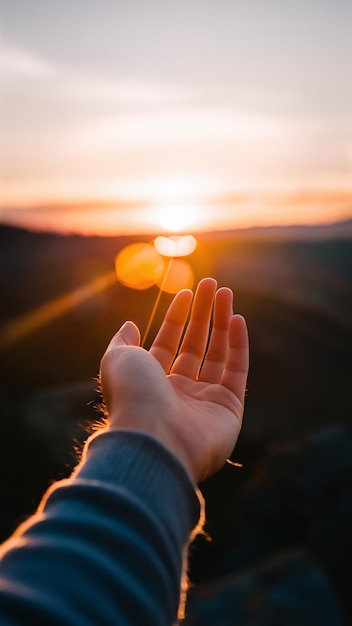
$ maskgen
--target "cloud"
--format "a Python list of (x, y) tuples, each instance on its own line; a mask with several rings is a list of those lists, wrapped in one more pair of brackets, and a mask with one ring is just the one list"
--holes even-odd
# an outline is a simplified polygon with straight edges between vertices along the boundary
[(137, 80), (111, 79), (102, 79), (96, 76), (71, 73), (62, 76), (61, 95), (70, 100), (75, 100), (83, 103), (111, 103), (126, 106), (134, 106), (139, 104), (144, 106), (157, 105), (163, 106), (173, 104), (187, 100), (192, 96), (190, 91), (178, 86), (160, 84)]
[(25, 188), (33, 197), (51, 195), (53, 190), (66, 189), (70, 196), (89, 188), (89, 195), (102, 186), (110, 190), (110, 179), (115, 190), (116, 181), (137, 180), (180, 170), (222, 182), (226, 187), (241, 188), (256, 185), (272, 186), (292, 184), (320, 186), (325, 179), (329, 184), (344, 185), (350, 173), (351, 157), (351, 127), (350, 116), (297, 107), (292, 94), (259, 87), (252, 93), (240, 85), (205, 83), (201, 85), (142, 79), (136, 76), (106, 75), (61, 63), (8, 43), (2, 46), (1, 62), (4, 84), (5, 115), (4, 134), (8, 146), (5, 168), (7, 194), (17, 198)]
[[(36, 96), (54, 103), (65, 103), (70, 106), (75, 103), (82, 107), (83, 111), (91, 106), (95, 108), (101, 106), (104, 111), (109, 105), (121, 108), (139, 108), (161, 107), (189, 102), (198, 95), (195, 89), (171, 83), (149, 81), (137, 79), (112, 76), (105, 76), (50, 61), (30, 51), (7, 44), (2, 44), (0, 48), (0, 74), (3, 84), (9, 88), (8, 93), (12, 96), (19, 92), (11, 92), (11, 87), (21, 91), (25, 90), (30, 93), (31, 88), (36, 90)], [(30, 85), (31, 80), (36, 82), (34, 86)], [(38, 79), (44, 79), (38, 86)]]
[(103, 146), (118, 145), (122, 143), (137, 144), (164, 142), (180, 143), (185, 142), (195, 142), (199, 144), (222, 142), (228, 143), (248, 141), (252, 141), (257, 144), (264, 140), (272, 140), (287, 137), (288, 127), (283, 121), (272, 116), (264, 116), (251, 114), (224, 108), (191, 107), (188, 108), (169, 110), (158, 113), (153, 113), (96, 119), (77, 128), (75, 135), (75, 140)]
[(2, 44), (0, 47), (0, 72), (2, 79), (8, 79), (13, 77), (18, 78), (32, 78), (30, 79), (46, 78), (52, 74), (52, 65), (46, 60), (29, 51)]

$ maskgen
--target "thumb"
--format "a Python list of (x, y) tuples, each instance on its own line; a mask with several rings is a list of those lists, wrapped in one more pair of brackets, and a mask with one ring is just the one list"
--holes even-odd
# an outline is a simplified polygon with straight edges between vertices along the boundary
[(112, 338), (101, 360), (100, 367), (100, 383), (107, 410), (110, 412), (113, 399), (116, 398), (116, 391), (117, 383), (121, 378), (124, 368), (119, 367), (120, 355), (126, 353), (123, 347), (130, 346), (138, 347), (140, 340), (140, 333), (138, 328), (132, 321), (126, 321)]
[(128, 345), (139, 346), (140, 342), (140, 333), (138, 327), (131, 321), (126, 321), (117, 332), (113, 338), (112, 343), (116, 345)]

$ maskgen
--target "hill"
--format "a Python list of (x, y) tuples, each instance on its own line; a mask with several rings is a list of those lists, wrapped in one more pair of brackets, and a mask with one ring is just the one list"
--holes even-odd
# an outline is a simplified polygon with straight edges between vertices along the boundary
[[(336, 236), (339, 229), (334, 227), (331, 236), (298, 237), (292, 233), (283, 239), (271, 231), (208, 233), (198, 235), (198, 248), (190, 259), (197, 280), (209, 273), (234, 290), (236, 310), (244, 314), (248, 322), (251, 346), (251, 359), (244, 427), (234, 458), (245, 465), (243, 472), (228, 467), (201, 486), (208, 497), (208, 530), (214, 541), (210, 544), (199, 542), (191, 569), (198, 582), (240, 570), (259, 556), (266, 558), (276, 551), (290, 548), (305, 537), (308, 545), (318, 541), (316, 533), (307, 539), (308, 521), (300, 521), (298, 534), (295, 516), (310, 510), (308, 501), (301, 502), (296, 493), (294, 466), (299, 462), (302, 481), (310, 481), (315, 469), (305, 455), (306, 443), (327, 428), (333, 429), (321, 445), (317, 463), (322, 472), (329, 449), (342, 450), (330, 459), (329, 474), (322, 478), (321, 502), (332, 493), (333, 486), (326, 487), (331, 477), (336, 476), (335, 485), (347, 485), (347, 469), (340, 469), (348, 436), (335, 434), (351, 430), (350, 358), (352, 343), (351, 309), (352, 238)], [(21, 519), (34, 509), (45, 487), (55, 478), (68, 475), (75, 462), (74, 444), (80, 446), (95, 415), (93, 405), (98, 400), (93, 379), (98, 370), (100, 358), (112, 334), (126, 318), (132, 318), (144, 330), (157, 293), (156, 287), (139, 293), (114, 282), (85, 301), (74, 300), (72, 291), (113, 270), (116, 253), (133, 239), (124, 237), (86, 237), (33, 232), (2, 226), (0, 230), (0, 328), (50, 303), (64, 300), (69, 305), (17, 341), (1, 348), (0, 389), (2, 404), (0, 454), (0, 496), (2, 504), (0, 534), (3, 539)], [(171, 297), (164, 294), (152, 331), (152, 337)], [(267, 520), (265, 535), (252, 527), (253, 509), (257, 520)], [(296, 505), (281, 507), (291, 495)], [(260, 543), (252, 548), (255, 532), (260, 534)], [(334, 572), (333, 579), (343, 580), (342, 572)], [(341, 597), (349, 596), (341, 581)], [(320, 512), (309, 522), (315, 528)], [(229, 546), (235, 547), (236, 556), (228, 553)], [(273, 522), (268, 511), (276, 511)]]

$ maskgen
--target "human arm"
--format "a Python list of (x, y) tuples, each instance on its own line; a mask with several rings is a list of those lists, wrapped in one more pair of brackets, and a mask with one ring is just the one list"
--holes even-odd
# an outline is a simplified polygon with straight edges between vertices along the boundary
[(200, 515), (200, 504), (192, 485), (182, 467), (157, 440), (143, 433), (112, 431), (93, 437), (86, 448), (82, 462), (73, 478), (55, 485), (47, 493), (36, 515), (26, 522), (3, 547), (0, 562), (0, 626), (103, 626), (107, 625), (132, 626), (171, 626), (174, 622), (178, 609), (184, 554), (191, 532), (197, 525)]
[(114, 337), (101, 363), (101, 380), (109, 418), (109, 427), (91, 439), (86, 449), (82, 462), (71, 479), (55, 486), (45, 498), (37, 515), (21, 528), (4, 548), (0, 572), (0, 626), (67, 624), (74, 626), (101, 624), (171, 626), (176, 616), (184, 556), (190, 533), (196, 527), (200, 514), (199, 502), (195, 492), (195, 483), (222, 465), (233, 448), (240, 429), (243, 400), (237, 394), (232, 378), (238, 374), (238, 390), (242, 393), (246, 352), (241, 318), (232, 319), (230, 290), (220, 290), (216, 298), (213, 329), (204, 366), (200, 369), (207, 343), (211, 313), (216, 287), (215, 281), (208, 279), (201, 283), (194, 301), (190, 322), (183, 342), (178, 349), (193, 295), (186, 291), (176, 297), (149, 353), (138, 346), (139, 336), (135, 326), (129, 322)]

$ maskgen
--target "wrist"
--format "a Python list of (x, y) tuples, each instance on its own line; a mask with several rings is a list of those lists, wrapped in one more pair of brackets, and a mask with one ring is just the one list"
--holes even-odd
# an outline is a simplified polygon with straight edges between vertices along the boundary
[(188, 475), (193, 484), (197, 484), (199, 478), (195, 463), (186, 449), (179, 436), (171, 427), (172, 419), (165, 418), (165, 415), (155, 412), (146, 411), (144, 406), (144, 411), (140, 408), (136, 412), (129, 410), (128, 413), (119, 411), (112, 412), (109, 416), (107, 430), (113, 432), (124, 432), (128, 431), (149, 436), (158, 441), (182, 466)]
[[(132, 491), (136, 493), (142, 490), (143, 494), (145, 489), (152, 494), (157, 494), (160, 499), (161, 484), (167, 485), (167, 489), (170, 489), (170, 481), (173, 480), (172, 475), (181, 483), (182, 489), (196, 491), (199, 496), (197, 486), (183, 463), (173, 451), (159, 439), (147, 432), (124, 428), (118, 429), (105, 428), (91, 435), (85, 445), (81, 461), (73, 473), (74, 479), (89, 478), (113, 484), (128, 481), (133, 485)], [(141, 476), (146, 485), (141, 487)]]

